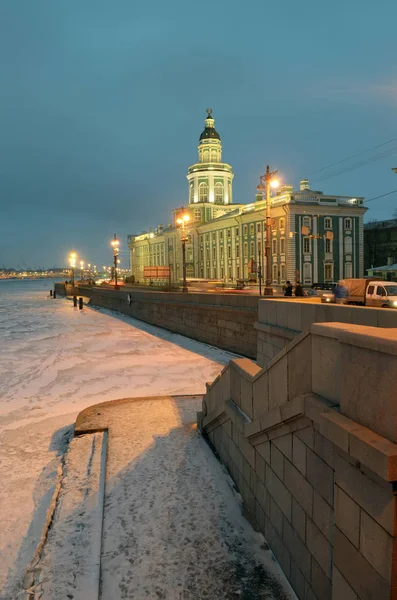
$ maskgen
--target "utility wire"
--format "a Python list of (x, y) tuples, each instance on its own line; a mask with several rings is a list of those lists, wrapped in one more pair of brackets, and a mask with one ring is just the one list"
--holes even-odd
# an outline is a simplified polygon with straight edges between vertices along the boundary
[(321, 181), (349, 172), (358, 168), (377, 161), (390, 156), (397, 153), (397, 146), (392, 148), (374, 156), (345, 167), (323, 176), (314, 181)]
[(397, 189), (394, 190), (389, 192), (375, 197), (369, 199), (364, 201), (364, 203), (366, 203), (382, 198), (386, 196), (388, 196), (392, 194), (397, 193)]
[(342, 163), (357, 157), (386, 145), (397, 140), (397, 138), (392, 138), (392, 139), (388, 141), (381, 144), (376, 145), (368, 149), (340, 160), (325, 167), (323, 167), (314, 171), (313, 171), (308, 174), (309, 176), (328, 169), (332, 167), (336, 166)]

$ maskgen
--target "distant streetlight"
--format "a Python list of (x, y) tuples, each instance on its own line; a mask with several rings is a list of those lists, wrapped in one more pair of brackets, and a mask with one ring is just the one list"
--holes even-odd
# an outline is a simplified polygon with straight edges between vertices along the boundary
[(114, 233), (114, 237), (112, 241), (111, 242), (113, 249), (114, 272), (115, 284), (115, 289), (118, 289), (117, 282), (117, 267), (118, 263), (119, 247), (120, 242), (117, 238), (116, 233)]
[(188, 292), (186, 276), (186, 244), (187, 240), (186, 229), (186, 225), (190, 219), (190, 216), (184, 212), (184, 208), (182, 206), (182, 212), (181, 217), (178, 218), (176, 222), (181, 228), (182, 255), (183, 271), (183, 279), (182, 292)]
[(77, 255), (74, 251), (69, 254), (69, 264), (71, 268), (72, 277), (71, 278), (73, 287), (75, 283), (75, 271)]
[(85, 279), (84, 278), (84, 261), (81, 260), (80, 262), (81, 276), (81, 280)]
[(266, 280), (265, 284), (264, 295), (273, 295), (273, 289), (271, 285), (271, 274), (270, 253), (271, 247), (270, 243), (271, 235), (271, 203), (270, 188), (277, 188), (280, 182), (276, 179), (277, 171), (271, 172), (268, 164), (265, 174), (260, 177), (260, 184), (256, 187), (266, 199), (266, 247), (265, 251), (266, 261)]

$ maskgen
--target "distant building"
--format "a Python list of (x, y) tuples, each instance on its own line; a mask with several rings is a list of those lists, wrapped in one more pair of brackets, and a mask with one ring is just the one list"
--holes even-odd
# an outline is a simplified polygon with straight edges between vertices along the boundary
[(364, 225), (364, 244), (365, 270), (371, 269), (377, 267), (390, 265), (397, 262), (397, 218), (383, 221), (373, 221)]
[[(199, 161), (188, 168), (189, 195), (186, 210), (190, 215), (186, 253), (188, 277), (232, 282), (238, 279), (256, 278), (258, 263), (265, 274), (266, 214), (266, 202), (259, 194), (252, 204), (233, 204), (232, 185), (233, 175), (231, 166), (222, 162), (222, 149), (220, 136), (215, 129), (211, 111), (208, 111), (204, 130), (200, 136), (198, 148)], [(271, 276), (273, 284), (283, 284), (286, 280), (303, 282), (306, 286), (316, 282), (333, 281), (347, 277), (359, 277), (364, 275), (364, 245), (363, 216), (366, 210), (360, 197), (327, 195), (310, 189), (308, 180), (301, 180), (300, 189), (295, 191), (291, 185), (283, 185), (272, 198)], [(160, 226), (153, 231), (129, 236), (131, 274), (140, 282), (148, 281), (148, 267), (170, 267), (170, 279), (174, 282), (181, 281), (182, 275), (181, 231), (176, 227), (176, 221), (182, 211), (181, 207), (174, 210), (174, 221), (166, 228)], [(156, 278), (151, 275), (150, 280), (165, 280), (164, 275)]]

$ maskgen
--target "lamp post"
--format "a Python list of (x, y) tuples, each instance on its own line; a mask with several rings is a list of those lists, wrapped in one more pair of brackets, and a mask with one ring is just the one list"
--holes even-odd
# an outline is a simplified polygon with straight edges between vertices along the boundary
[(182, 206), (182, 212), (181, 217), (177, 219), (177, 224), (180, 225), (181, 229), (182, 254), (183, 272), (183, 279), (182, 292), (187, 293), (188, 291), (186, 277), (186, 240), (187, 242), (186, 230), (185, 228), (187, 223), (190, 219), (189, 215), (185, 213)]
[(113, 249), (114, 272), (115, 284), (115, 289), (118, 289), (117, 280), (117, 269), (119, 250), (119, 246), (120, 242), (117, 238), (116, 233), (114, 233), (114, 237), (112, 241), (111, 242)]
[(81, 260), (80, 262), (81, 276), (81, 280), (85, 279), (84, 278), (84, 261)]
[(69, 254), (69, 264), (71, 268), (72, 276), (72, 284), (74, 288), (75, 280), (75, 271), (77, 255), (74, 251)]
[(276, 177), (277, 171), (271, 172), (268, 164), (265, 174), (260, 177), (260, 184), (256, 187), (263, 195), (266, 194), (266, 247), (265, 251), (266, 261), (266, 277), (264, 295), (273, 295), (273, 289), (271, 285), (271, 266), (270, 261), (271, 247), (270, 243), (271, 235), (271, 205), (270, 188), (276, 188), (280, 185)]

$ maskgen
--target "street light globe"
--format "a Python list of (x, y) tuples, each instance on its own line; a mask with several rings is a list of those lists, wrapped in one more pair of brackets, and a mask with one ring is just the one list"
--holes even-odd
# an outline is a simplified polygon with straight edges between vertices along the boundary
[(273, 179), (270, 183), (270, 186), (273, 188), (275, 188), (279, 187), (280, 183), (277, 179)]
[(183, 220), (186, 222), (190, 220), (190, 216), (188, 214), (184, 214), (183, 216)]
[(184, 221), (180, 218), (178, 218), (176, 222), (178, 223), (176, 224), (182, 224), (183, 222)]

